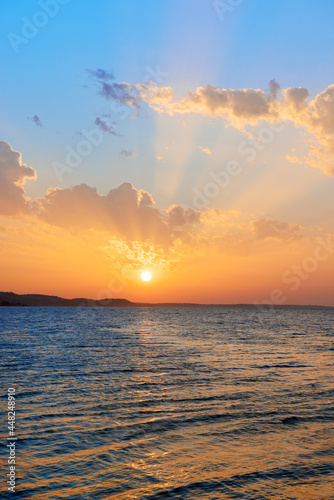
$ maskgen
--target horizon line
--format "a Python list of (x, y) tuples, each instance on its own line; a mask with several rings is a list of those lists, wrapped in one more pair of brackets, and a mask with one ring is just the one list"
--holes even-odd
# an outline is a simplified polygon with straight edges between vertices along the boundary
[[(334, 309), (334, 305), (310, 304), (283, 304), (253, 303), (208, 303), (186, 302), (136, 302), (120, 297), (115, 298), (95, 299), (82, 297), (66, 298), (55, 295), (32, 293), (18, 294), (14, 292), (8, 292), (0, 291), (0, 299), (2, 302), (1, 306), (7, 306), (3, 304), (7, 301), (9, 295), (19, 298), (31, 299), (35, 298), (44, 299), (51, 299), (59, 301), (63, 301), (69, 303), (64, 307), (99, 307), (99, 305), (103, 307), (108, 307), (107, 303), (111, 303), (109, 307), (117, 307), (117, 305), (112, 306), (111, 302), (118, 303), (118, 307), (194, 307), (246, 307), (259, 309), (284, 308), (311, 308)], [(34, 307), (39, 306), (36, 304), (8, 303), (8, 306)], [(61, 307), (61, 305), (49, 304), (41, 304), (40, 307)], [(73, 304), (79, 301), (85, 301), (85, 303)]]

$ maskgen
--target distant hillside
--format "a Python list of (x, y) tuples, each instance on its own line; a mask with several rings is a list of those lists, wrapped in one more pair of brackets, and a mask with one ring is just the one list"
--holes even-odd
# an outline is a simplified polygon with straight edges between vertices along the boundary
[(109, 299), (95, 300), (83, 298), (65, 299), (60, 297), (38, 294), (28, 294), (20, 295), (10, 292), (0, 292), (0, 306), (26, 306), (49, 307), (121, 307), (134, 306), (133, 303), (125, 299)]
[(139, 303), (120, 298), (110, 298), (98, 300), (83, 298), (67, 299), (56, 296), (37, 294), (25, 294), (21, 295), (10, 292), (0, 292), (0, 307), (23, 307), (27, 306), (32, 307), (204, 307), (247, 308), (257, 309), (262, 308), (289, 309), (293, 308), (306, 309), (334, 309), (334, 307), (317, 305), (280, 305), (272, 306), (249, 304), (207, 304), (185, 303)]

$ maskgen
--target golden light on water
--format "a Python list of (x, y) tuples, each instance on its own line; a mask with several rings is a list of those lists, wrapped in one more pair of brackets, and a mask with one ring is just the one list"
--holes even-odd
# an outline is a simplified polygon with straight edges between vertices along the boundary
[(151, 273), (148, 271), (143, 271), (141, 275), (141, 279), (146, 282), (150, 281), (152, 277)]

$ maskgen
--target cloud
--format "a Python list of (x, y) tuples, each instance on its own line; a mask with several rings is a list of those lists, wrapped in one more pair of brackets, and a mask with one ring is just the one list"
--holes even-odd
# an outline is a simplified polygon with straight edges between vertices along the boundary
[(271, 95), (274, 99), (276, 99), (280, 90), (281, 87), (280, 86), (276, 81), (277, 80), (273, 79), (269, 81), (269, 91)]
[(136, 190), (130, 183), (126, 182), (109, 191), (106, 195), (100, 195), (95, 188), (82, 184), (69, 189), (63, 189), (57, 188), (48, 190), (47, 195), (39, 202), (42, 209), (41, 217), (47, 222), (58, 226), (76, 229), (86, 229), (93, 228), (99, 230), (106, 230), (115, 235), (122, 237), (127, 240), (136, 240), (140, 241), (149, 240), (162, 245), (167, 245), (171, 243), (171, 234), (159, 210), (153, 207), (154, 202), (150, 194), (143, 190)]
[(120, 155), (124, 157), (125, 158), (132, 158), (136, 156), (136, 153), (129, 151), (123, 149), (122, 151), (121, 149)]
[(0, 226), (0, 245), (3, 241), (3, 240), (7, 238), (8, 236), (7, 232), (7, 228), (2, 226)]
[(109, 83), (115, 79), (114, 74), (112, 71), (105, 70), (101, 68), (94, 70), (88, 69), (86, 70), (90, 78), (94, 80), (97, 84), (99, 89), (97, 94), (107, 100), (111, 100), (119, 104), (132, 106), (133, 108), (139, 109), (140, 94), (137, 86), (124, 82)]
[(334, 85), (332, 84), (324, 91), (316, 95), (312, 101), (308, 90), (302, 87), (296, 88), (290, 88), (282, 90), (282, 97), (278, 104), (281, 116), (293, 122), (297, 126), (303, 127), (316, 138), (309, 141), (309, 154), (305, 161), (311, 166), (322, 169), (327, 175), (334, 175), (334, 92)]
[[(68, 189), (54, 188), (49, 189), (44, 197), (32, 202), (26, 197), (23, 187), (26, 179), (33, 179), (37, 178), (35, 170), (21, 163), (21, 153), (12, 150), (10, 145), (5, 142), (0, 142), (0, 215), (14, 215), (20, 213), (28, 214), (48, 224), (73, 231), (93, 230), (106, 232), (111, 236), (117, 237), (129, 242), (135, 241), (152, 243), (166, 248), (172, 245), (174, 241), (182, 236), (179, 226), (188, 226), (199, 221), (199, 212), (174, 205), (166, 211), (155, 208), (153, 198), (147, 191), (133, 187), (131, 183), (127, 182), (121, 184), (104, 195), (99, 194), (96, 189), (85, 184), (77, 185)], [(183, 235), (188, 232), (188, 228), (184, 228)]]
[(14, 215), (21, 212), (27, 212), (29, 209), (29, 204), (25, 197), (25, 192), (22, 186), (23, 186), (27, 178), (33, 179), (37, 178), (35, 170), (21, 163), (21, 155), (18, 151), (14, 151), (8, 143), (1, 141), (0, 144), (0, 215)]
[(95, 124), (104, 132), (113, 135), (117, 135), (114, 129), (114, 127), (107, 122), (103, 120), (101, 120), (98, 116), (95, 120)]
[(293, 123), (297, 127), (304, 127), (314, 138), (309, 145), (309, 154), (305, 161), (310, 165), (322, 169), (326, 174), (334, 175), (334, 83), (312, 99), (308, 90), (302, 87), (297, 87), (282, 89), (275, 80), (270, 80), (269, 85), (269, 94), (259, 89), (241, 89), (237, 90), (220, 88), (209, 85), (205, 87), (198, 87), (195, 92), (189, 92), (187, 96), (179, 99), (175, 95), (171, 87), (160, 87), (153, 84), (145, 84), (141, 83), (136, 86), (139, 93), (136, 97), (137, 101), (145, 102), (156, 111), (172, 115), (176, 113), (197, 113), (205, 116), (220, 117), (238, 129), (242, 129), (247, 125), (257, 125), (260, 121), (275, 122), (287, 120)]
[(176, 241), (190, 241), (201, 221), (201, 211), (190, 208), (185, 208), (178, 205), (173, 205), (166, 210), (160, 210), (154, 207), (154, 202), (152, 197), (148, 192), (141, 189), (137, 190), (130, 182), (124, 182), (104, 195), (99, 194), (96, 189), (85, 184), (78, 185), (67, 189), (53, 188), (48, 190), (45, 197), (40, 199), (36, 204), (36, 213), (45, 223), (81, 232), (92, 229), (98, 231), (107, 232), (112, 238), (119, 238), (128, 244), (135, 242), (148, 242), (164, 248), (171, 248)]
[(287, 155), (286, 154), (285, 159), (291, 163), (297, 163), (302, 164), (302, 162), (297, 156)]
[(309, 145), (309, 153), (304, 162), (314, 167), (319, 168), (329, 175), (334, 175), (334, 83), (312, 99), (307, 88), (301, 87), (296, 87), (281, 89), (280, 85), (273, 79), (269, 82), (269, 93), (259, 89), (228, 89), (210, 86), (198, 87), (195, 92), (189, 92), (185, 97), (177, 98), (171, 87), (160, 87), (154, 83), (139, 83), (135, 85), (124, 82), (111, 84), (100, 78), (99, 95), (108, 100), (112, 100), (117, 103), (124, 104), (140, 109), (141, 103), (145, 102), (156, 111), (173, 115), (177, 113), (197, 113), (205, 116), (220, 117), (238, 129), (242, 129), (247, 125), (256, 126), (260, 121), (275, 122), (287, 120), (293, 123), (297, 127), (304, 127), (315, 139)]
[(301, 226), (297, 224), (289, 224), (286, 222), (279, 221), (266, 218), (251, 221), (251, 230), (255, 235), (257, 239), (274, 238), (280, 240), (291, 240), (298, 239), (302, 237), (301, 233), (300, 235)]
[(98, 80), (107, 81), (114, 80), (115, 78), (113, 72), (111, 71), (106, 70), (98, 68), (99, 69), (94, 70), (86, 69), (87, 72), (91, 78), (94, 78)]
[(204, 148), (200, 146), (199, 145), (199, 149), (208, 155), (211, 155), (212, 153), (212, 151), (208, 148)]
[(309, 93), (307, 89), (302, 87), (296, 88), (288, 88), (281, 91), (285, 99), (284, 106), (288, 110), (298, 111), (299, 112), (305, 109), (307, 105), (306, 100), (309, 97)]
[(25, 195), (23, 186), (26, 179), (36, 179), (36, 172), (22, 163), (20, 153), (14, 150), (5, 142), (0, 142), (0, 215), (14, 215), (21, 212), (30, 215), (36, 220), (80, 235), (90, 230), (110, 239), (117, 239), (130, 247), (137, 243), (141, 245), (150, 244), (169, 252), (185, 252), (206, 247), (215, 248), (223, 253), (233, 251), (247, 253), (253, 243), (259, 240), (271, 239), (277, 242), (289, 242), (303, 238), (300, 225), (264, 218), (249, 221), (245, 221), (237, 211), (224, 212), (218, 209), (207, 208), (200, 210), (174, 205), (165, 210), (155, 208), (151, 194), (142, 189), (137, 189), (129, 182), (122, 183), (103, 196), (94, 188), (84, 184), (65, 189), (57, 188), (49, 189), (44, 197), (32, 203)]
[(138, 92), (138, 101), (143, 101), (149, 103), (152, 108), (160, 112), (164, 112), (166, 103), (171, 103), (175, 96), (173, 91), (171, 87), (160, 87), (151, 82), (152, 83), (140, 83), (136, 85)]
[(187, 224), (195, 224), (201, 222), (201, 214), (199, 210), (195, 210), (190, 208), (184, 208), (179, 205), (173, 205), (167, 210), (168, 220), (169, 224), (174, 227), (179, 226), (183, 226)]
[(134, 86), (127, 83), (116, 83), (110, 84), (105, 82), (101, 82), (100, 88), (98, 94), (102, 97), (107, 100), (111, 100), (117, 103), (125, 105), (129, 105), (137, 109), (141, 108), (139, 105), (140, 97), (138, 89)]
[(139, 84), (140, 98), (144, 101), (148, 102), (154, 109), (171, 114), (178, 113), (188, 113), (193, 112), (205, 115), (214, 116), (219, 116), (232, 122), (236, 127), (239, 122), (256, 124), (259, 119), (266, 119), (271, 117), (275, 112), (273, 105), (274, 101), (272, 95), (260, 90), (247, 89), (237, 90), (217, 88), (208, 85), (204, 88), (199, 86), (195, 92), (189, 92), (187, 97), (176, 101), (173, 91), (170, 87), (158, 87), (154, 85)]
[(34, 122), (36, 126), (42, 127), (42, 123), (40, 119), (37, 115), (35, 115), (31, 118), (27, 118), (30, 120)]

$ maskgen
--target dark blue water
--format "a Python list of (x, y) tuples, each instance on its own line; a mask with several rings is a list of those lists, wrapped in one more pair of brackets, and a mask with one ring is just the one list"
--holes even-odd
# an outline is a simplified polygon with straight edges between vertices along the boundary
[[(334, 312), (327, 310), (285, 310), (260, 313), (242, 309), (156, 309), (4, 308), (0, 308), (2, 400), (6, 402), (8, 386), (16, 389), (17, 475), (16, 498), (51, 499), (285, 499), (334, 499), (334, 397)], [(6, 422), (1, 420), (2, 444), (8, 437)], [(6, 453), (1, 482), (4, 492), (7, 468)]]

